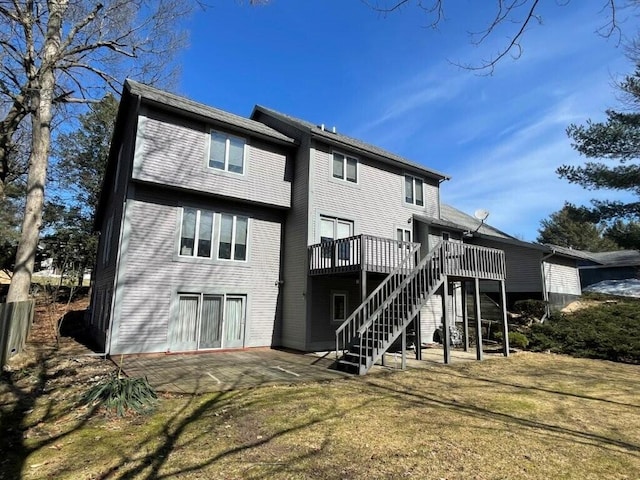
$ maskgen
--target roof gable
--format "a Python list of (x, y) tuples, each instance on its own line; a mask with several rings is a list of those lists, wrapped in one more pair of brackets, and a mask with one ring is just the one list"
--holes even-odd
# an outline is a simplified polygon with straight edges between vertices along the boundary
[(390, 163), (400, 167), (408, 169), (439, 180), (448, 180), (450, 177), (440, 172), (433, 170), (376, 146), (346, 135), (326, 129), (323, 125), (318, 126), (312, 123), (268, 108), (260, 105), (256, 105), (252, 113), (251, 118), (255, 118), (262, 114), (276, 119), (302, 132), (310, 134), (312, 137), (323, 140), (330, 144), (352, 149), (362, 154), (365, 154), (383, 162)]
[(180, 111), (197, 117), (208, 122), (233, 127), (240, 131), (283, 143), (294, 144), (295, 140), (262, 123), (196, 102), (187, 98), (127, 79), (125, 83), (125, 91), (133, 95), (138, 96), (165, 110), (172, 111)]

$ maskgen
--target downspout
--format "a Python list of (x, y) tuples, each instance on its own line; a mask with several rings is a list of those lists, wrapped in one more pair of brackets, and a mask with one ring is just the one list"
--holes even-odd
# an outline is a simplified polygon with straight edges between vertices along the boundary
[(543, 299), (545, 303), (545, 313), (541, 320), (542, 324), (550, 315), (549, 295), (547, 290), (546, 279), (544, 264), (545, 260), (551, 257), (556, 254), (556, 250), (552, 248), (550, 253), (542, 257), (541, 262), (541, 271), (542, 287)]

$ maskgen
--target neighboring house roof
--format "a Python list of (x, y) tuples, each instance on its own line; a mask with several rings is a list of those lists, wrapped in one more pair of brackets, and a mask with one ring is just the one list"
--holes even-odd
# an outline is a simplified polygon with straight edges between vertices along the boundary
[(268, 108), (260, 105), (256, 105), (250, 118), (255, 118), (258, 112), (273, 117), (299, 130), (310, 133), (314, 137), (322, 139), (330, 144), (349, 148), (368, 155), (387, 163), (391, 163), (401, 167), (419, 171), (428, 176), (442, 180), (448, 180), (450, 177), (440, 172), (433, 170), (376, 146), (325, 128), (320, 125), (316, 125), (312, 123)]
[(590, 252), (578, 250), (572, 248), (564, 247), (552, 244), (545, 244), (550, 248), (556, 251), (565, 255), (565, 256), (569, 256), (592, 263), (601, 263), (593, 256), (594, 254)]
[(618, 250), (620, 251), (600, 252), (587, 252), (593, 260), (599, 263), (604, 267), (615, 267), (636, 266), (640, 266), (640, 251), (636, 250)]
[(130, 94), (139, 96), (158, 105), (163, 108), (183, 111), (214, 123), (234, 127), (239, 130), (287, 144), (294, 144), (295, 140), (262, 123), (208, 106), (178, 95), (164, 91), (127, 79), (125, 83), (125, 88)]

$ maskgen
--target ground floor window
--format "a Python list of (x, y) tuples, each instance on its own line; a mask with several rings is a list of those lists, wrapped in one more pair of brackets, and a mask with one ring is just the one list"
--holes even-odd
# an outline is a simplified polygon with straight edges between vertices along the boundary
[(178, 295), (176, 314), (170, 330), (170, 349), (174, 351), (180, 351), (225, 348), (236, 348), (244, 346), (244, 336), (246, 301), (246, 296), (231, 294), (213, 294), (181, 292)]
[(347, 304), (348, 296), (347, 292), (332, 292), (331, 297), (332, 297), (331, 302), (332, 309), (331, 313), (332, 321), (337, 322), (344, 322), (347, 318)]

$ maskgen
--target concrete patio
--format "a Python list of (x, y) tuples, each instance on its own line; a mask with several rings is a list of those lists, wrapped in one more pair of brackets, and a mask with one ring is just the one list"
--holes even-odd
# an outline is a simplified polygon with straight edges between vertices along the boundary
[[(157, 391), (176, 393), (201, 393), (251, 388), (260, 386), (309, 382), (323, 382), (352, 377), (352, 376), (329, 368), (334, 360), (334, 352), (306, 353), (294, 352), (264, 348), (239, 351), (191, 354), (131, 356), (125, 357), (122, 363), (123, 370), (129, 377), (145, 376)], [(440, 347), (423, 349), (423, 361), (416, 361), (413, 352), (407, 352), (407, 368), (420, 368), (433, 363), (443, 363), (443, 352)], [(374, 366), (368, 375), (401, 368), (401, 355), (392, 353), (385, 356), (386, 367)], [(475, 353), (456, 350), (452, 350), (452, 363), (475, 361)], [(485, 357), (494, 357), (499, 355), (485, 353)]]

